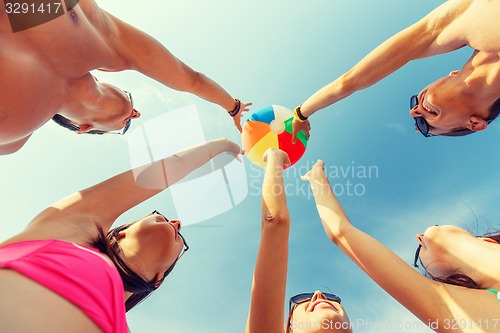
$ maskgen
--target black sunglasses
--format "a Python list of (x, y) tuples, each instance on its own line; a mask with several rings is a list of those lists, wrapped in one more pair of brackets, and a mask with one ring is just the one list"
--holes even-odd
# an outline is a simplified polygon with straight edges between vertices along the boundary
[[(424, 117), (419, 116), (417, 117), (412, 117), (414, 118), (416, 127), (419, 131), (425, 137), (432, 137), (433, 135), (429, 133), (429, 125), (427, 121)], [(415, 108), (419, 103), (417, 94), (410, 97), (410, 108), (411, 110)]]
[[(176, 261), (180, 259), (189, 249), (189, 247), (185, 239), (180, 232), (178, 234), (181, 238), (183, 241), (184, 247), (183, 249), (177, 258)], [(169, 221), (169, 219), (164, 216), (164, 215), (159, 212), (155, 210), (150, 214), (159, 215), (161, 215), (168, 223)]]
[[(314, 293), (302, 293), (294, 296), (289, 299), (289, 314), (290, 314), (293, 307), (302, 303), (309, 301), (314, 295)], [(334, 294), (330, 293), (322, 293), (327, 299), (328, 300), (336, 302), (341, 303), (341, 298), (338, 296)]]
[(415, 253), (414, 261), (413, 265), (415, 266), (413, 267), (419, 268), (419, 265), (418, 264), (420, 251), (422, 247), (422, 246), (423, 245), (419, 244)]

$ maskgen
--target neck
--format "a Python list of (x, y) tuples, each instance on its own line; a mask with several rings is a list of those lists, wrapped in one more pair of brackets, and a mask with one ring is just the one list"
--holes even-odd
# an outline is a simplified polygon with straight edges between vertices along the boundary
[(463, 67), (459, 74), (470, 90), (471, 93), (478, 110), (482, 110), (478, 116), (486, 117), (489, 113), (489, 109), (500, 96), (500, 58), (498, 54), (476, 51), (466, 64)]

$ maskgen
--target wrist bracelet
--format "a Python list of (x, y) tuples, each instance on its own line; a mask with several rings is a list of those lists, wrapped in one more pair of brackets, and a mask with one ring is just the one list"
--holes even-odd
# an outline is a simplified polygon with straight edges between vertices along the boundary
[(233, 110), (229, 111), (228, 112), (231, 117), (235, 117), (239, 112), (241, 107), (241, 101), (238, 99), (234, 99), (236, 103), (236, 104)]
[(301, 107), (300, 105), (294, 109), (294, 113), (295, 119), (296, 119), (300, 122), (305, 122), (308, 118), (309, 117), (305, 117), (301, 112), (300, 107)]

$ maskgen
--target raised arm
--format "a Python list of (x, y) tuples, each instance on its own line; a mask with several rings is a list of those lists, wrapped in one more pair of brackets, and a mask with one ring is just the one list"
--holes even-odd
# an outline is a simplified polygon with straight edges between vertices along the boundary
[[(409, 61), (452, 51), (466, 45), (467, 42), (461, 33), (455, 31), (451, 25), (468, 7), (473, 2), (468, 0), (450, 0), (435, 9), (418, 22), (394, 35), (378, 46), (347, 72), (309, 97), (300, 107), (301, 114), (305, 117), (309, 117), (317, 111), (343, 99), (355, 92), (366, 88), (378, 82), (405, 65)], [(303, 130), (307, 133), (306, 125), (296, 119), (293, 123), (293, 133)]]
[(284, 331), (283, 325), (284, 321), (284, 304), (286, 289), (286, 281), (288, 257), (288, 243), (290, 224), (290, 219), (286, 201), (286, 195), (282, 175), (283, 164), (289, 164), (288, 156), (281, 150), (270, 148), (266, 153), (264, 158), (267, 162), (262, 191), (261, 239), (258, 252), (253, 281), (249, 314), (245, 333), (271, 332), (276, 333)]
[[(473, 332), (478, 330), (477, 326), (464, 327), (460, 326), (463, 330), (457, 329), (458, 323), (468, 321), (476, 323), (482, 320), (498, 318), (498, 309), (489, 310), (484, 304), (489, 302), (493, 307), (497, 305), (495, 299), (485, 291), (465, 288), (436, 282), (421, 275), (381, 243), (352, 225), (342, 207), (332, 191), (324, 170), (323, 161), (318, 161), (313, 167), (303, 178), (309, 181), (313, 192), (319, 214), (324, 228), (329, 238), (367, 274), (380, 286), (427, 325), (431, 323), (438, 323), (437, 332)], [(498, 327), (489, 326), (489, 332), (497, 331)], [(455, 322), (455, 329), (451, 329)]]
[(238, 145), (226, 139), (217, 139), (184, 151), (150, 164), (127, 171), (106, 180), (98, 184), (73, 194), (53, 204), (39, 214), (32, 222), (28, 228), (35, 228), (51, 226), (55, 230), (62, 229), (73, 226), (90, 226), (100, 225), (106, 232), (121, 214), (174, 184), (217, 155), (226, 152), (238, 157), (240, 149)]
[[(138, 71), (147, 76), (173, 89), (192, 93), (206, 100), (219, 105), (229, 112), (234, 110), (239, 106), (237, 102), (226, 90), (213, 80), (201, 73), (194, 70), (173, 55), (170, 51), (154, 38), (117, 18), (107, 12), (103, 11), (111, 37), (109, 37), (110, 42), (115, 51), (123, 63), (123, 69), (130, 69)], [(241, 103), (241, 111), (234, 118), (235, 125), (241, 131), (240, 123), (241, 113), (248, 110), (248, 106), (252, 103)]]

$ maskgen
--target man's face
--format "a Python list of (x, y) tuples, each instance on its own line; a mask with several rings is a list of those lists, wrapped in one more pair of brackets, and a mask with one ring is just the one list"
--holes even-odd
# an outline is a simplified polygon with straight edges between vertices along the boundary
[(429, 133), (435, 135), (445, 134), (466, 128), (475, 131), (479, 131), (487, 128), (487, 122), (483, 119), (487, 117), (489, 108), (487, 104), (474, 87), (475, 85), (468, 82), (461, 76), (459, 72), (455, 71), (448, 76), (440, 79), (432, 83), (421, 91), (418, 95), (418, 105), (410, 111), (410, 115), (414, 117), (423, 117), (429, 125)]

